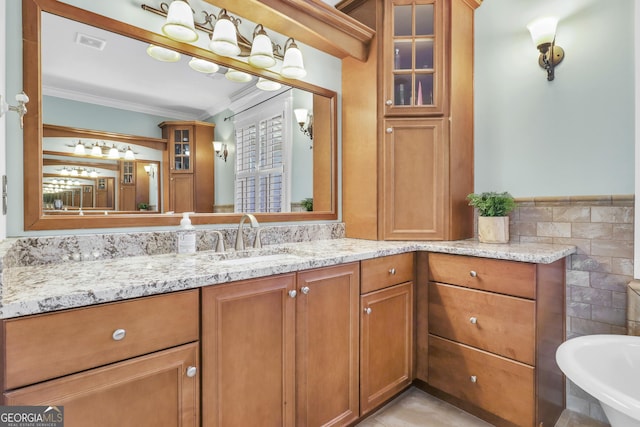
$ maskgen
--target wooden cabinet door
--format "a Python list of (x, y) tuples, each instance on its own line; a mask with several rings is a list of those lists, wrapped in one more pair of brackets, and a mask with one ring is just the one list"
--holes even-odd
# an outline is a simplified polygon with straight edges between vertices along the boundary
[(134, 427), (147, 426), (170, 427), (199, 427), (199, 406), (198, 343), (192, 343), (72, 375), (67, 376), (4, 393), (4, 405), (23, 405), (64, 406), (64, 427)]
[(177, 213), (184, 212), (194, 212), (193, 174), (172, 174), (170, 176), (170, 191), (169, 210), (173, 211)]
[(360, 351), (361, 357), (360, 380), (360, 397), (361, 413), (364, 415), (411, 384), (413, 372), (413, 282), (409, 282), (366, 294), (361, 297), (361, 324)]
[(359, 376), (358, 364), (359, 306), (359, 263), (352, 263), (338, 266), (305, 271), (298, 274), (297, 284), (296, 323), (296, 426), (319, 426), (346, 425), (358, 418), (359, 414), (358, 392)]
[(380, 200), (380, 225), (384, 240), (408, 240), (412, 239), (423, 240), (443, 240), (446, 236), (446, 216), (448, 211), (449, 171), (448, 128), (443, 119), (386, 119), (384, 123), (384, 136), (382, 165), (382, 181)]
[(121, 184), (119, 197), (120, 201), (120, 210), (125, 211), (135, 211), (137, 207), (135, 202), (136, 194), (136, 190), (135, 185), (126, 184)]
[(202, 327), (202, 423), (203, 427), (226, 427), (259, 425), (270, 426), (294, 426), (294, 351), (295, 297), (292, 297), (295, 284), (295, 274), (290, 274), (202, 288)]

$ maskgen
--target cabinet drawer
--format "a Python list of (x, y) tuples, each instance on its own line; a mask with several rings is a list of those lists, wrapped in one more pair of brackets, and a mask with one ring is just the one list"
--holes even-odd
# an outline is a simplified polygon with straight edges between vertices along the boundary
[(430, 282), (429, 289), (428, 317), (430, 333), (466, 344), (532, 365), (535, 364), (535, 303), (531, 300), (443, 284)]
[(125, 301), (3, 321), (5, 357), (4, 366), (4, 390), (10, 389), (57, 377), (197, 340), (199, 336), (199, 302), (198, 290), (147, 297)]
[(414, 268), (414, 253), (404, 253), (406, 254), (391, 255), (373, 259), (365, 260), (361, 262), (361, 294), (381, 289), (397, 284), (413, 280)]
[(532, 426), (534, 421), (534, 368), (517, 362), (460, 344), (429, 335), (429, 381), (430, 385), (498, 416), (519, 426)]
[(535, 293), (536, 270), (534, 264), (520, 262), (456, 255), (433, 253), (429, 255), (429, 276), (431, 281), (453, 284), (510, 295), (534, 299)]

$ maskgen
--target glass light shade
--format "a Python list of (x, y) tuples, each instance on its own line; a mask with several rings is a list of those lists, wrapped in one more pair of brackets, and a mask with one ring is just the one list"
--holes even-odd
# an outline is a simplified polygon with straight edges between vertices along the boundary
[(294, 113), (296, 118), (296, 120), (300, 125), (300, 123), (304, 124), (307, 120), (308, 114), (308, 110), (306, 109), (294, 109)]
[(89, 173), (89, 176), (92, 178), (96, 178), (98, 176), (97, 171), (93, 170)]
[(189, 62), (189, 66), (194, 70), (203, 73), (209, 74), (217, 72), (219, 70), (219, 66), (217, 64), (198, 58), (192, 58)]
[(102, 152), (101, 147), (97, 144), (99, 143), (95, 143), (92, 147), (91, 154), (93, 156), (100, 157), (102, 156)]
[(198, 35), (195, 30), (194, 23), (193, 13), (189, 4), (181, 0), (174, 0), (170, 5), (168, 11), (165, 24), (162, 27), (162, 32), (168, 37), (174, 40), (184, 42), (193, 42), (198, 39)]
[(166, 48), (150, 44), (146, 51), (148, 55), (157, 60), (164, 62), (175, 62), (179, 61), (181, 57), (179, 53)]
[(146, 173), (149, 174), (151, 170), (151, 166), (149, 165), (145, 165), (143, 166)]
[(110, 149), (108, 154), (108, 158), (112, 159), (116, 159), (119, 158), (119, 153), (117, 148), (116, 148), (114, 144)]
[(256, 85), (259, 89), (266, 91), (274, 91), (279, 89), (283, 86), (280, 83), (273, 81), (260, 77)]
[(74, 150), (74, 154), (79, 155), (84, 155), (86, 154), (85, 147), (80, 140), (75, 146)]
[(135, 156), (134, 153), (130, 147), (127, 147), (127, 149), (125, 152), (124, 159), (127, 160), (135, 160)]
[(80, 172), (80, 176), (85, 177), (89, 176), (89, 174), (87, 170), (86, 169), (82, 169), (81, 174)]
[(214, 150), (216, 153), (221, 151), (223, 142), (217, 141), (212, 141)]
[(248, 59), (249, 64), (257, 68), (269, 68), (276, 64), (276, 61), (273, 55), (273, 49), (271, 41), (264, 31), (256, 35), (253, 41), (250, 55)]
[(225, 75), (226, 78), (231, 81), (240, 83), (244, 83), (249, 82), (252, 78), (250, 74), (240, 71), (229, 68)]
[(78, 176), (79, 174), (77, 169), (72, 169), (70, 173), (70, 176)]
[(209, 45), (209, 49), (213, 52), (221, 56), (232, 57), (237, 55), (240, 53), (240, 49), (238, 45), (235, 25), (228, 18), (220, 17), (216, 23), (214, 29)]
[(555, 37), (558, 19), (554, 17), (544, 17), (536, 20), (527, 25), (529, 31), (533, 42), (536, 47), (546, 44), (550, 44), (554, 41)]
[(306, 70), (304, 69), (302, 53), (293, 42), (286, 50), (283, 60), (283, 62), (280, 74), (284, 77), (294, 79), (299, 79), (306, 76)]
[(63, 168), (60, 172), (60, 175), (64, 176), (68, 176), (69, 174), (69, 170), (64, 167)]

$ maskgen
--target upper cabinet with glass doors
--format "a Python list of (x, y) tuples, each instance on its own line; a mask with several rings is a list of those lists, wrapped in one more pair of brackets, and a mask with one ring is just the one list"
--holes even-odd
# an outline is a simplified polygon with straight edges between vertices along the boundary
[(384, 59), (383, 63), (385, 116), (430, 115), (443, 115), (447, 98), (444, 92), (447, 78), (445, 57), (444, 2), (439, 0), (393, 0), (386, 2), (385, 19), (385, 34), (383, 51)]

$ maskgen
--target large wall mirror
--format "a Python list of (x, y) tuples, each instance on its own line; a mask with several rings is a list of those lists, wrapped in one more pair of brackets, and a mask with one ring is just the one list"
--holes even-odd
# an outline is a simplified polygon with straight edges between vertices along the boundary
[[(170, 41), (162, 36), (55, 0), (23, 0), (24, 90), (30, 96), (29, 111), (24, 118), (25, 230), (176, 225), (184, 211), (191, 211), (194, 224), (234, 223), (242, 212), (252, 212), (262, 221), (333, 220), (337, 218), (336, 93), (301, 81), (282, 79), (273, 71), (253, 69), (242, 61), (218, 56), (199, 47)], [(150, 45), (169, 47), (182, 56), (177, 62), (164, 62), (151, 58), (146, 51)], [(189, 64), (203, 59), (215, 64), (217, 68), (198, 73)], [(229, 70), (245, 72), (252, 78), (249, 82), (231, 81), (226, 75)], [(252, 139), (257, 131), (261, 154), (254, 157)], [(294, 110), (307, 110), (301, 119), (296, 118)], [(224, 96), (230, 103), (215, 102), (216, 96)]]

